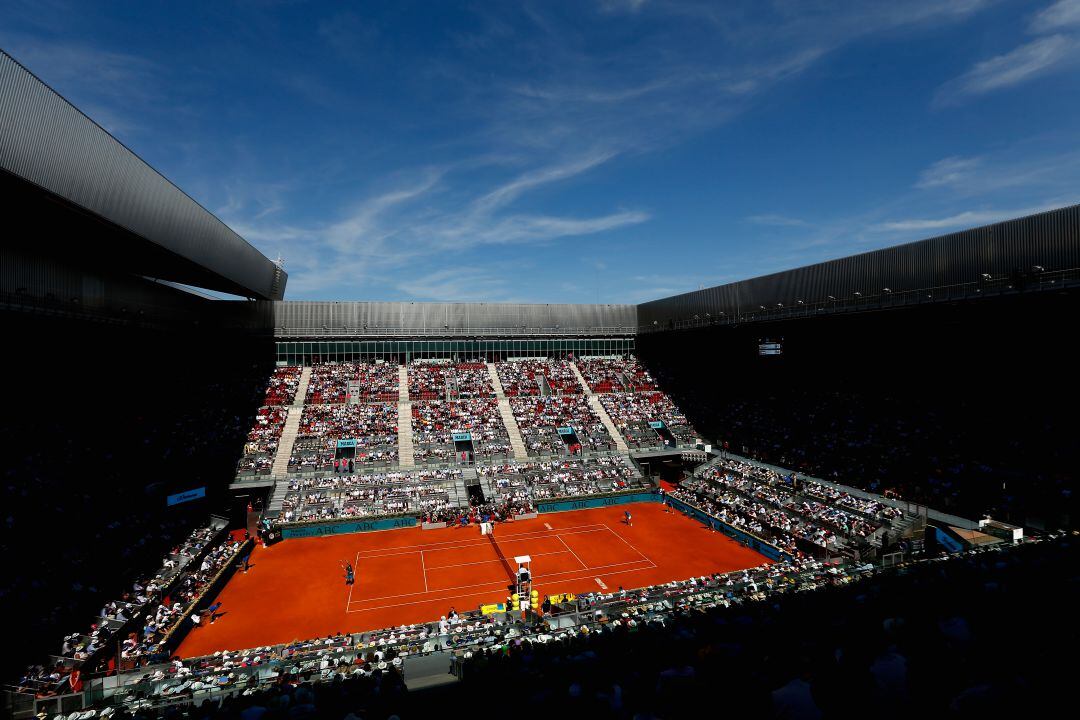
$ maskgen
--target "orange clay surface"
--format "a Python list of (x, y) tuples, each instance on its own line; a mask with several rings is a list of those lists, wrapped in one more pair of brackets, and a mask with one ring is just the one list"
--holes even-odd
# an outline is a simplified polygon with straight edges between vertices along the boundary
[[(218, 596), (224, 616), (191, 632), (177, 651), (183, 657), (195, 657), (219, 650), (237, 650), (344, 632), (357, 632), (439, 619), (453, 605), (459, 612), (506, 600), (515, 556), (530, 555), (535, 590), (542, 596), (566, 592), (581, 593), (643, 587), (679, 579), (758, 566), (768, 561), (763, 556), (674, 511), (665, 513), (660, 503), (645, 503), (579, 511), (543, 514), (534, 519), (496, 524), (493, 544), (475, 525), (433, 530), (416, 528), (287, 540), (268, 548), (255, 548), (249, 573), (238, 572)], [(353, 587), (344, 584), (343, 560), (352, 563), (357, 577)], [(623, 523), (623, 512), (630, 509), (633, 526)]]

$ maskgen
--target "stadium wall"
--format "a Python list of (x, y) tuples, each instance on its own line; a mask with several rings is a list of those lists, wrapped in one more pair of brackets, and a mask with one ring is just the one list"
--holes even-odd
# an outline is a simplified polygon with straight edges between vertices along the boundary
[(637, 326), (637, 307), (629, 304), (594, 305), (492, 303), (349, 302), (284, 301), (251, 303), (223, 303), (241, 311), (227, 321), (239, 330), (267, 333), (282, 339), (307, 339), (405, 337), (528, 337), (551, 336), (625, 336), (634, 334)]
[(644, 303), (637, 308), (639, 334), (696, 327), (950, 302), (1025, 289), (1055, 290), (1080, 282), (1080, 204), (1022, 218), (821, 263)]

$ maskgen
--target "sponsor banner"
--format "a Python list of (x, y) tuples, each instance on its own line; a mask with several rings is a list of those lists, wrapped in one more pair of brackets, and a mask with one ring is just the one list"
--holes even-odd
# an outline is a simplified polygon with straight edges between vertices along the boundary
[(330, 535), (416, 527), (417, 517), (400, 517), (398, 518), (387, 518), (364, 521), (321, 523), (323, 524), (295, 527), (283, 527), (282, 532), (282, 538), (287, 539), (318, 537)]
[(575, 601), (577, 596), (572, 593), (563, 593), (559, 594), (550, 595), (549, 598), (552, 603), (562, 603)]
[(660, 421), (651, 421), (648, 423), (650, 428), (655, 429), (660, 429), (664, 427), (664, 423)]
[(471, 441), (471, 432), (461, 432), (452, 434), (452, 439), (454, 442), (463, 441)]
[(355, 439), (339, 439), (336, 444), (337, 448), (354, 448), (358, 446), (358, 441)]
[(570, 435), (574, 434), (573, 428), (568, 426), (566, 427), (557, 427), (557, 431), (559, 435)]
[(202, 487), (191, 490), (167, 496), (167, 506), (171, 506), (198, 499), (204, 498), (206, 494), (206, 487)]
[(481, 605), (480, 610), (483, 615), (489, 615), (501, 613), (506, 614), (506, 607), (505, 603), (496, 603), (494, 604)]
[(536, 503), (537, 512), (542, 513), (568, 511), (606, 507), (624, 504), (642, 502), (659, 502), (659, 496), (646, 492), (638, 492), (602, 497), (584, 498), (580, 500), (566, 500), (550, 502), (540, 502)]

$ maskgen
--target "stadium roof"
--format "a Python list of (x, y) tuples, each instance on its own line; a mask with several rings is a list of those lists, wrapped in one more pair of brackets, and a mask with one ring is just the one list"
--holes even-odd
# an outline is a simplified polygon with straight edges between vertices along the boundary
[[(6, 196), (11, 202), (41, 194), (72, 215), (89, 215), (108, 226), (113, 232), (93, 232), (95, 247), (51, 228), (32, 237), (33, 228), (26, 230), (25, 241), (42, 245), (57, 245), (61, 254), (100, 262), (130, 273), (263, 300), (281, 300), (288, 276), (277, 265), (4, 52), (0, 51), (0, 171)], [(78, 223), (66, 223), (62, 227), (77, 235)]]

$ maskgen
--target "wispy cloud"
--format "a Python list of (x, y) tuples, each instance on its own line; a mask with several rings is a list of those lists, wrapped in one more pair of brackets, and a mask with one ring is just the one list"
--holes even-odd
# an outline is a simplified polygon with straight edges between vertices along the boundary
[(1059, 0), (1053, 4), (1037, 13), (1032, 20), (1030, 27), (1032, 31), (1037, 33), (1054, 32), (1064, 28), (1080, 27), (1080, 0)]
[(977, 63), (967, 72), (942, 86), (936, 96), (936, 103), (940, 106), (955, 104), (968, 97), (1018, 85), (1074, 62), (1080, 57), (1080, 40), (1067, 35), (1058, 34), (1036, 39), (1009, 52)]
[(1006, 53), (978, 62), (966, 72), (941, 86), (935, 95), (934, 104), (939, 107), (958, 104), (968, 98), (1015, 86), (1077, 64), (1080, 59), (1080, 37), (1067, 31), (1080, 26), (1080, 0), (1059, 0), (1035, 14), (1029, 25), (1030, 32), (1044, 36), (1023, 44)]
[(751, 224), (757, 225), (779, 227), (805, 227), (810, 224), (803, 219), (777, 214), (762, 214), (745, 217), (745, 221)]
[(973, 227), (1046, 211), (1060, 206), (1055, 203), (1053, 204), (1022, 208), (996, 208), (962, 212), (947, 217), (931, 218), (912, 218), (885, 222), (874, 225), (868, 228), (873, 231), (898, 232), (928, 232), (959, 228)]
[(649, 0), (599, 0), (599, 6), (602, 11), (607, 12), (621, 12), (636, 13), (642, 9)]
[(923, 189), (936, 188), (946, 186), (957, 186), (971, 181), (982, 164), (982, 159), (978, 157), (967, 157), (951, 156), (936, 162), (920, 174), (916, 187)]
[[(358, 200), (344, 217), (326, 225), (306, 227), (284, 227), (278, 224), (245, 221), (232, 224), (243, 236), (284, 254), (290, 274), (290, 286), (300, 292), (322, 285), (378, 278), (406, 266), (424, 282), (398, 280), (393, 287), (416, 297), (461, 300), (464, 296), (456, 290), (468, 289), (472, 292), (495, 287), (492, 281), (469, 283), (462, 278), (480, 278), (479, 272), (446, 274), (438, 260), (480, 246), (544, 244), (562, 238), (595, 235), (646, 222), (651, 215), (642, 209), (623, 209), (610, 213), (580, 217), (515, 211), (515, 205), (531, 192), (584, 175), (613, 157), (606, 153), (595, 153), (519, 173), (479, 193), (470, 201), (462, 202), (460, 193), (450, 193), (444, 185), (450, 185), (455, 173), (468, 173), (473, 167), (428, 168), (421, 176), (394, 189)], [(439, 297), (435, 291), (450, 293)]]
[(162, 71), (154, 62), (133, 54), (100, 49), (83, 43), (50, 39), (45, 37), (0, 32), (0, 46), (109, 132), (117, 136), (131, 135), (139, 129), (138, 116), (155, 106), (162, 98), (158, 88), (158, 78)]

